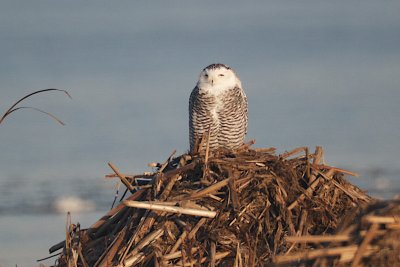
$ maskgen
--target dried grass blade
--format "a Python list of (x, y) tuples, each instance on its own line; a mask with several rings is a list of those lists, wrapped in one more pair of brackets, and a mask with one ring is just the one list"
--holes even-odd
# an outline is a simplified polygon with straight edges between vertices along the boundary
[(54, 115), (50, 113), (34, 107), (26, 106), (22, 106), (24, 107), (19, 107), (15, 108), (8, 113), (8, 115), (9, 115), (14, 112), (21, 109), (31, 109), (39, 112), (49, 116), (59, 123), (60, 124), (64, 126), (65, 126), (65, 123), (59, 119)]
[[(28, 98), (36, 94), (49, 91), (58, 91), (63, 92), (70, 98), (71, 98), (70, 94), (65, 90), (59, 89), (51, 88), (49, 89), (45, 89), (36, 91), (25, 96), (20, 99), (11, 106), (4, 114), (0, 119), (0, 124), (3, 122), (6, 117), (16, 110), (20, 109), (15, 107), (17, 106), (17, 105), (27, 98)], [(46, 112), (43, 113), (45, 113), (53, 117), (53, 116), (49, 114)], [(28, 107), (23, 107), (26, 108), (30, 108)], [(39, 112), (43, 112), (44, 111), (41, 111)], [(55, 120), (59, 121), (58, 119)], [(33, 109), (35, 109), (34, 107)]]

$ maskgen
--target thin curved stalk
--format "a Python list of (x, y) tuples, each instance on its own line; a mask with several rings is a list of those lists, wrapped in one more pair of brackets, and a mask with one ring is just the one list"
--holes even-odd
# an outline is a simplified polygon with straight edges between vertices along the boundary
[(53, 115), (49, 113), (39, 109), (32, 107), (16, 107), (17, 105), (27, 98), (28, 98), (36, 94), (49, 91), (57, 91), (64, 92), (70, 99), (71, 97), (70, 95), (66, 90), (51, 88), (49, 89), (44, 89), (36, 91), (25, 96), (20, 99), (11, 106), (4, 114), (0, 119), (0, 124), (3, 122), (6, 117), (15, 111), (19, 110), (20, 109), (24, 109), (28, 108), (29, 109), (33, 109), (37, 111), (45, 114), (48, 115), (54, 119), (58, 122), (63, 125), (65, 125), (64, 123)]

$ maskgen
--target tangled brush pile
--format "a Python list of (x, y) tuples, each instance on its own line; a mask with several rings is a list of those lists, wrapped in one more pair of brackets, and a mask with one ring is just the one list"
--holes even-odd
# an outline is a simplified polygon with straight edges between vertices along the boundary
[[(122, 174), (113, 164), (109, 164), (116, 174), (108, 175), (118, 177), (132, 194), (111, 210), (102, 218), (86, 230), (72, 224), (66, 240), (50, 249), (51, 253), (63, 248), (61, 255), (56, 262), (58, 266), (190, 266), (198, 264), (212, 266), (264, 266), (268, 264), (290, 262), (294, 259), (284, 259), (279, 257), (303, 252), (316, 247), (314, 243), (294, 242), (286, 238), (313, 235), (330, 235), (336, 233), (343, 217), (349, 214), (359, 214), (362, 207), (370, 203), (372, 199), (366, 194), (343, 178), (344, 174), (352, 173), (323, 164), (323, 149), (317, 146), (315, 153), (309, 153), (307, 148), (302, 147), (280, 155), (276, 155), (273, 148), (252, 148), (247, 144), (236, 150), (219, 149), (211, 154), (202, 155), (198, 153), (193, 155), (184, 154), (175, 158), (170, 157), (164, 164), (154, 164), (158, 171), (136, 175)], [(309, 260), (301, 258), (294, 261)]]

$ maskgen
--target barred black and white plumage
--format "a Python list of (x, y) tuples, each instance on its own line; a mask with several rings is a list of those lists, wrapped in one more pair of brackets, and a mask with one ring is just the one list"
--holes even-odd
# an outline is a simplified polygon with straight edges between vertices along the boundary
[[(196, 141), (201, 138), (210, 128), (210, 138), (209, 142), (211, 150), (221, 147), (233, 149), (242, 145), (247, 132), (248, 120), (248, 115), (247, 98), (242, 88), (240, 80), (231, 68), (223, 64), (212, 64), (204, 69), (201, 73), (198, 81), (190, 96), (189, 103), (189, 128), (190, 150), (192, 152), (194, 148)], [(199, 149), (204, 150), (205, 145)]]

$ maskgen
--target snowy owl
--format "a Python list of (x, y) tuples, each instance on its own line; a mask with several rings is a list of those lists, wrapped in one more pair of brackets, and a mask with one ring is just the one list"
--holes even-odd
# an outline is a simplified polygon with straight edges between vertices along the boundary
[[(235, 73), (229, 66), (222, 64), (212, 64), (204, 68), (201, 72), (196, 86), (191, 93), (189, 101), (189, 129), (190, 151), (193, 152), (196, 142), (210, 129), (210, 138), (209, 142), (210, 150), (213, 150), (219, 147), (224, 147), (232, 149), (237, 148), (243, 144), (245, 135), (247, 133), (248, 119), (248, 110), (247, 99), (242, 87), (241, 82)], [(204, 143), (200, 150), (204, 150), (206, 146)]]

